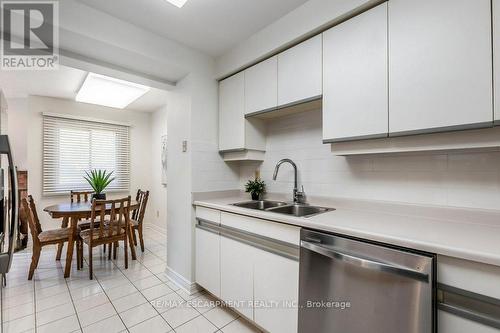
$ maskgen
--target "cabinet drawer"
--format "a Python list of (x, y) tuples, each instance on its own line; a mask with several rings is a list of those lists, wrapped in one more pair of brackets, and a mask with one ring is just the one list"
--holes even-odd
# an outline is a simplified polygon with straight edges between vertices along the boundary
[(500, 299), (500, 267), (454, 258), (443, 256), (438, 256), (438, 276), (438, 282), (450, 286), (498, 299)]
[(196, 209), (196, 218), (197, 218), (211, 222), (218, 224), (220, 224), (220, 211), (203, 207), (197, 206)]
[(456, 333), (460, 332), (487, 333), (500, 333), (500, 329), (498, 329), (480, 324), (443, 311), (438, 311), (438, 333)]
[(234, 214), (222, 212), (221, 215), (221, 225), (230, 227), (249, 232), (295, 245), (300, 245), (300, 229), (301, 228), (275, 222)]

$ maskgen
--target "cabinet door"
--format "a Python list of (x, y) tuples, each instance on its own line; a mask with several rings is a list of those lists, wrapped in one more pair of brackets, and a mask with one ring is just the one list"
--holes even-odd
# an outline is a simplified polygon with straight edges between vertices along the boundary
[(195, 229), (196, 244), (196, 282), (213, 294), (220, 297), (220, 237), (218, 234), (210, 232), (197, 228)]
[(385, 3), (366, 12), (329, 30), (323, 34), (323, 66), (324, 70), (323, 87), (323, 138), (327, 141), (340, 141), (387, 136), (388, 130), (388, 94), (387, 63), (387, 4)]
[(277, 57), (275, 56), (251, 67), (245, 71), (245, 114), (250, 114), (256, 112), (274, 108), (277, 106)]
[(322, 36), (318, 35), (278, 55), (278, 105), (281, 106), (319, 96), (322, 94)]
[[(260, 326), (270, 332), (277, 333), (288, 333), (297, 332), (298, 326), (298, 308), (296, 307), (298, 303), (299, 263), (300, 262), (264, 251), (259, 249), (255, 249), (254, 284), (254, 295), (257, 306), (255, 308), (255, 322)], [(273, 305), (268, 308), (267, 305)], [(261, 304), (266, 306), (262, 307)]]
[(244, 73), (239, 73), (224, 80), (219, 83), (219, 150), (222, 151), (242, 149), (245, 147), (245, 130), (244, 107)]
[(229, 303), (229, 306), (234, 308), (251, 320), (254, 320), (252, 303), (253, 301), (253, 260), (254, 248), (250, 246), (225, 237), (221, 235), (221, 299)]
[(495, 121), (497, 125), (500, 124), (500, 0), (492, 0), (493, 9), (493, 46), (494, 50), (493, 52), (494, 58), (494, 62), (493, 66), (494, 70), (494, 77), (495, 99), (494, 103), (495, 107)]
[(389, 10), (389, 126), (391, 135), (396, 135), (490, 126), (493, 120), (492, 89), (491, 6), (490, 0), (392, 0), (388, 2)]
[(486, 333), (500, 333), (500, 329), (493, 328), (476, 322), (471, 321), (443, 311), (438, 311), (438, 333), (452, 333), (463, 332)]

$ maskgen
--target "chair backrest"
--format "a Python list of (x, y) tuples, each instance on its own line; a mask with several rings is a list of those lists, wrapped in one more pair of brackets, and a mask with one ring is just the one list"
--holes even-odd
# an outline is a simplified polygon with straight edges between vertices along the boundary
[(143, 191), (140, 189), (138, 189), (136, 197), (136, 202), (138, 203), (138, 207), (132, 211), (132, 219), (136, 220), (140, 225), (143, 221), (147, 204), (149, 195), (149, 191)]
[(77, 203), (82, 202), (89, 202), (91, 198), (94, 193), (93, 191), (74, 191), (72, 189), (70, 195), (71, 203), (73, 203), (76, 201)]
[[(125, 198), (113, 200), (99, 200), (93, 199), (92, 204), (90, 230), (90, 239), (93, 240), (93, 234), (98, 233), (99, 238), (112, 237), (124, 233), (130, 222), (130, 211), (131, 195)], [(105, 220), (108, 215), (109, 219)]]
[(22, 203), (27, 216), (29, 228), (31, 232), (34, 245), (40, 242), (38, 237), (42, 230), (41, 226), (36, 209), (36, 206), (33, 198), (30, 194), (27, 197), (22, 199)]

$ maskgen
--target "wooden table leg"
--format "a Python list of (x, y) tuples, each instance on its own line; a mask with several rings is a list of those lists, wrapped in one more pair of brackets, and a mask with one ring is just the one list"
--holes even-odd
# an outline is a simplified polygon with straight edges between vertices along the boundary
[(74, 245), (74, 244), (77, 235), (76, 235), (78, 219), (73, 217), (71, 217), (70, 224), (71, 231), (69, 237), (66, 262), (64, 277), (69, 278), (71, 270)]
[(128, 235), (127, 235), (129, 240), (130, 248), (131, 252), (132, 260), (137, 260), (136, 251), (133, 240), (132, 231), (133, 233), (133, 227), (134, 226), (130, 225), (127, 231)]
[[(56, 259), (57, 260), (59, 261), (61, 258), (62, 251), (64, 243), (60, 243), (62, 244), (58, 244)], [(62, 221), (61, 228), (67, 228), (68, 226), (68, 217), (64, 217)]]

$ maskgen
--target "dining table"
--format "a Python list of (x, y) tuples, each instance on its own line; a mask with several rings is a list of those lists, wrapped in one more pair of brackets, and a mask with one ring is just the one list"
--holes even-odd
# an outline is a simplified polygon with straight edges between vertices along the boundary
[[(74, 248), (78, 235), (78, 221), (91, 218), (92, 208), (92, 202), (75, 202), (73, 203), (62, 203), (49, 206), (44, 208), (44, 211), (48, 213), (53, 219), (62, 219), (61, 227), (65, 228), (69, 227), (70, 229), (65, 267), (64, 277), (67, 278), (70, 276)], [(133, 246), (133, 237), (128, 230), (132, 260), (136, 260), (135, 246)], [(133, 200), (130, 205), (130, 211), (136, 210), (139, 206), (139, 203)], [(56, 260), (60, 260), (62, 251), (62, 244), (60, 244), (57, 251)], [(106, 214), (109, 214), (111, 210), (111, 205), (106, 205)], [(100, 211), (98, 208), (95, 209)]]

